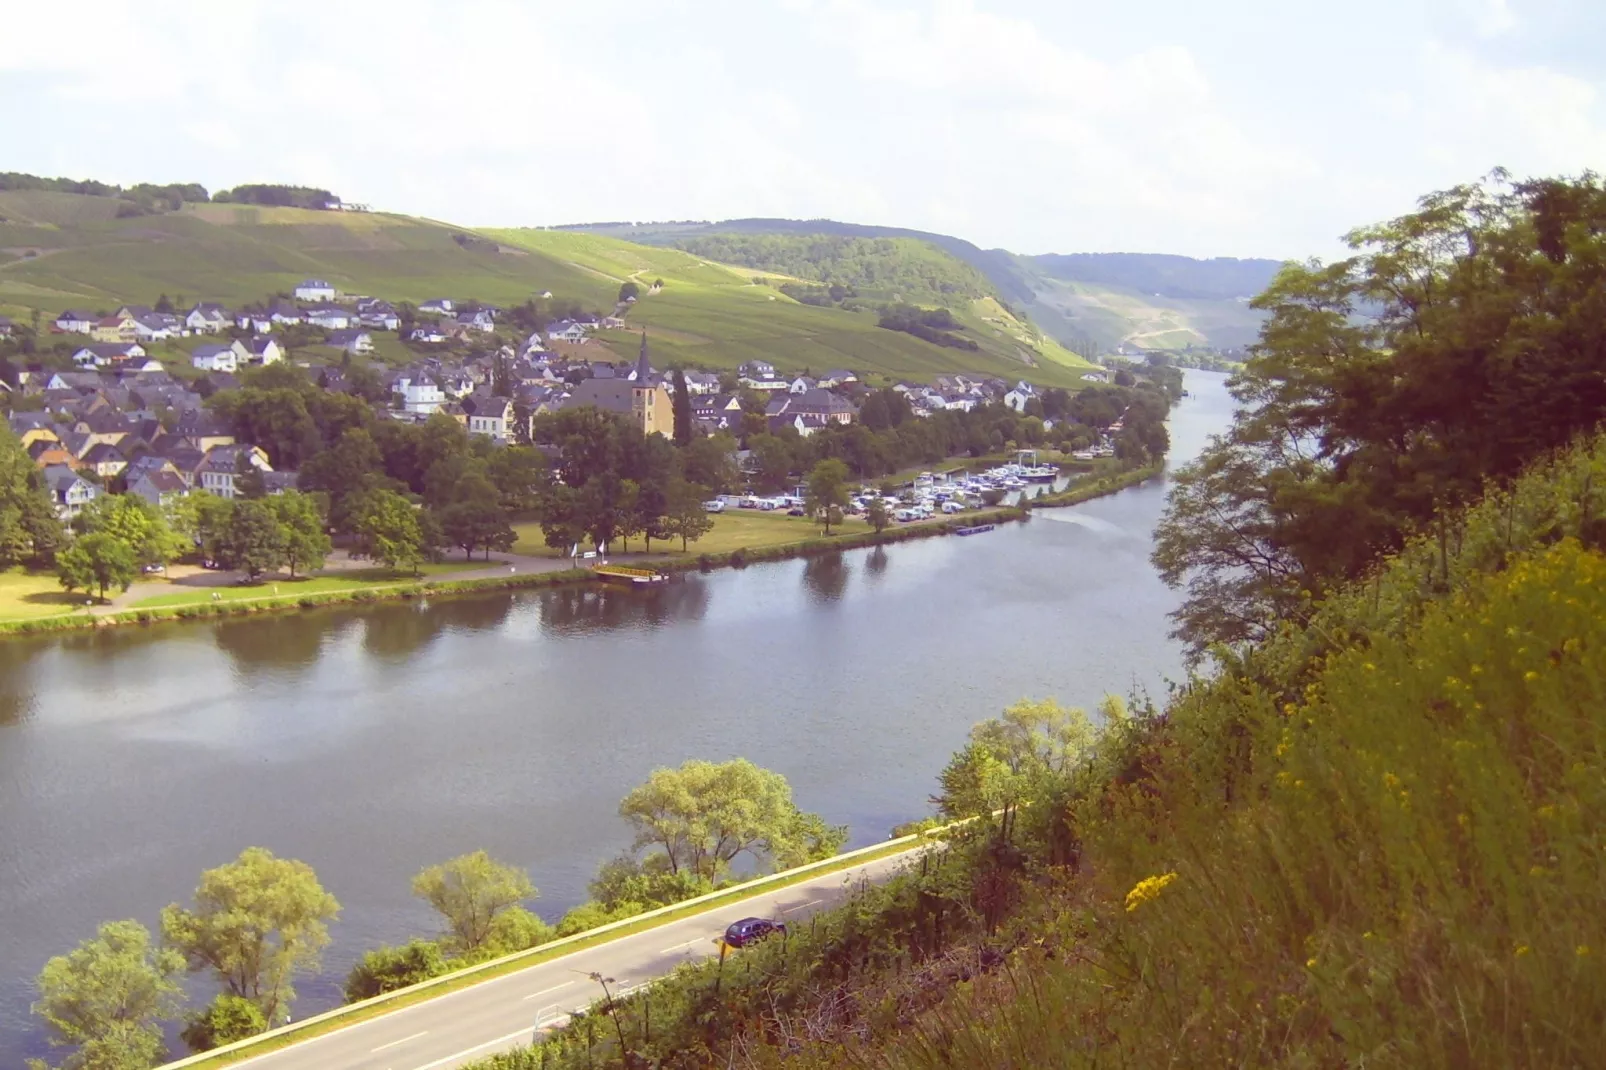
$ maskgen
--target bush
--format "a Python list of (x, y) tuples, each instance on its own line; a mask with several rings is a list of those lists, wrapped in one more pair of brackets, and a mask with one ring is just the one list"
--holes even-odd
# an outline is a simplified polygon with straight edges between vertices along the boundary
[(452, 968), (438, 942), (415, 939), (404, 945), (381, 947), (366, 953), (351, 969), (344, 985), (345, 1002), (354, 1002), (425, 981), (447, 972)]
[(248, 1038), (267, 1030), (268, 1023), (261, 1009), (251, 1000), (225, 993), (218, 995), (206, 1009), (189, 1020), (181, 1034), (183, 1040), (195, 1052), (207, 1051), (219, 1046)]

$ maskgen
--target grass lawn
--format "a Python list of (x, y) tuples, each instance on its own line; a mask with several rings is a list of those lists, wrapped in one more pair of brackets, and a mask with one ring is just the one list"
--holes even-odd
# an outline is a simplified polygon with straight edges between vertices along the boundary
[(7, 620), (33, 619), (66, 614), (81, 606), (87, 596), (82, 592), (67, 592), (61, 589), (54, 573), (11, 570), (0, 573), (0, 619)]
[[(750, 549), (801, 542), (822, 536), (822, 527), (808, 518), (787, 516), (783, 513), (731, 509), (713, 516), (715, 528), (699, 540), (690, 544), (685, 552), (692, 554), (727, 554), (739, 548)], [(513, 549), (514, 553), (532, 556), (557, 557), (560, 553), (545, 545), (539, 523), (524, 522), (514, 525), (518, 540)], [(858, 534), (871, 530), (862, 520), (848, 519), (832, 527), (832, 536), (843, 534)], [(674, 539), (653, 542), (653, 553), (681, 554), (680, 540)], [(611, 554), (616, 559), (630, 556), (643, 551), (644, 541), (637, 537), (630, 541), (631, 554)]]
[[(414, 582), (411, 572), (394, 572), (380, 567), (290, 579), (282, 577), (270, 578), (251, 585), (184, 588), (175, 585), (176, 593), (153, 596), (134, 603), (133, 608), (162, 608), (210, 602), (215, 592), (222, 602), (270, 598), (294, 598), (304, 595), (355, 590), (368, 587), (392, 586)], [(420, 567), (421, 578), (488, 566), (483, 562), (466, 563), (458, 560), (439, 564), (428, 564)]]

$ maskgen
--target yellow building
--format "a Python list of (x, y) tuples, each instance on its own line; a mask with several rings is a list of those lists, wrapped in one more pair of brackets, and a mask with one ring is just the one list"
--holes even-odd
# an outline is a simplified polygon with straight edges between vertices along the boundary
[(123, 313), (98, 320), (90, 330), (91, 339), (96, 342), (105, 343), (132, 342), (137, 338), (137, 324), (133, 317)]
[(632, 417), (645, 434), (659, 433), (668, 438), (673, 438), (674, 422), (672, 397), (666, 386), (651, 370), (645, 336), (643, 335), (640, 356), (629, 378), (598, 379), (593, 378), (582, 381), (565, 404), (565, 408), (590, 406)]

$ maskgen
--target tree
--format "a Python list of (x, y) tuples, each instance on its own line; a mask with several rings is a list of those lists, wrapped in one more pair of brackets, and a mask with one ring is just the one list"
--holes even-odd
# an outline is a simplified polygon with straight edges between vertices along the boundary
[(975, 724), (966, 747), (956, 754), (940, 776), (942, 791), (933, 801), (946, 816), (957, 817), (980, 815), (1013, 805), (1039, 788), (1046, 779), (1063, 775), (1070, 766), (1092, 752), (1098, 734), (1083, 709), (1061, 707), (1053, 699), (1037, 702), (1025, 700), (1006, 708), (1001, 717)]
[(31, 558), (53, 552), (62, 540), (61, 525), (39, 472), (32, 459), (8, 426), (0, 425), (0, 568), (10, 568)]
[(617, 300), (621, 304), (636, 298), (640, 296), (640, 287), (635, 281), (627, 280), (620, 287)]
[[(51, 1045), (76, 1049), (59, 1064), (65, 1070), (143, 1070), (160, 1061), (165, 1051), (161, 1021), (177, 1016), (184, 996), (176, 977), (184, 968), (183, 956), (174, 951), (152, 946), (150, 932), (135, 920), (102, 923), (94, 938), (83, 942), (69, 954), (50, 958), (35, 981), (39, 996), (32, 1010), (46, 1022)], [(29, 1065), (44, 1067), (42, 1060)]]
[(865, 519), (878, 534), (888, 527), (892, 518), (890, 512), (883, 499), (875, 497), (866, 504), (865, 513)]
[(489, 939), (499, 916), (510, 909), (537, 897), (538, 893), (525, 871), (499, 863), (480, 850), (425, 869), (412, 879), (413, 894), (429, 903), (445, 920), (453, 946), (461, 952), (473, 952)]
[(681, 451), (683, 473), (687, 481), (704, 487), (714, 493), (727, 493), (734, 489), (739, 475), (735, 460), (737, 445), (736, 439), (724, 431), (713, 435), (694, 437)]
[(487, 561), (491, 549), (509, 550), (517, 538), (502, 508), (496, 488), (484, 476), (472, 476), (458, 485), (454, 500), (436, 513), (442, 534), (448, 543), (465, 551), (465, 559), (471, 558), (474, 549), (485, 548)]
[(379, 485), (385, 480), (384, 458), (372, 434), (364, 428), (353, 428), (344, 432), (333, 446), (316, 454), (301, 467), (297, 486), (304, 491), (322, 491), (329, 497), (329, 524), (340, 532), (353, 532), (350, 503), (365, 492)]
[(659, 768), (652, 773), (646, 783), (631, 791), (621, 803), (620, 813), (636, 830), (634, 850), (650, 847), (662, 849), (669, 872), (716, 880), (725, 873), (734, 857), (745, 852), (785, 867), (834, 854), (846, 837), (846, 827), (828, 827), (818, 815), (801, 812), (792, 800), (790, 786), (782, 775), (758, 767), (743, 758), (721, 763), (689, 760), (677, 769)]
[(754, 480), (759, 489), (768, 492), (776, 492), (785, 488), (791, 480), (791, 475), (794, 465), (794, 458), (791, 446), (785, 439), (767, 433), (752, 436), (748, 443), (755, 468), (753, 474)]
[(715, 526), (715, 520), (702, 505), (708, 494), (706, 488), (678, 479), (671, 483), (666, 512), (662, 518), (662, 530), (665, 536), (681, 538), (683, 553), (688, 547), (689, 542), (698, 540)]
[(77, 519), (76, 526), (83, 533), (104, 533), (120, 541), (132, 550), (137, 565), (164, 565), (182, 555), (187, 548), (185, 538), (173, 529), (166, 516), (154, 505), (136, 495), (129, 494), (101, 495), (86, 505)]
[(185, 1042), (193, 1052), (202, 1052), (259, 1034), (269, 1027), (268, 1019), (256, 1003), (243, 997), (220, 992), (203, 1011), (191, 1017), (181, 1034)]
[(202, 491), (196, 491), (175, 500), (168, 507), (168, 519), (171, 527), (198, 547), (207, 558), (215, 560), (221, 556), (221, 548), (233, 516), (234, 502)]
[(265, 848), (249, 847), (236, 860), (203, 873), (192, 910), (175, 903), (162, 910), (161, 923), (164, 940), (184, 954), (192, 970), (211, 969), (227, 993), (253, 1001), (270, 1025), (285, 1021), (295, 994), (291, 983), (296, 974), (316, 970), (319, 954), (328, 941), (327, 923), (338, 915), (339, 903), (321, 887), (312, 868), (303, 862), (277, 858)]
[(134, 551), (123, 541), (102, 531), (80, 537), (66, 550), (57, 555), (58, 580), (63, 588), (69, 591), (98, 589), (98, 597), (104, 602), (108, 587), (117, 586), (126, 591), (139, 573)]
[(417, 510), (402, 495), (386, 490), (371, 490), (361, 497), (352, 509), (353, 526), (368, 555), (392, 569), (410, 569), (416, 574), (425, 556), (425, 548)]
[(673, 441), (676, 446), (684, 448), (692, 441), (695, 431), (690, 393), (683, 368), (676, 366), (672, 373), (673, 395)]
[(824, 527), (825, 534), (829, 535), (832, 523), (840, 523), (843, 511), (848, 503), (848, 487), (849, 473), (845, 463), (836, 459), (827, 459), (817, 463), (808, 476), (804, 508), (811, 515), (820, 520)]
[(276, 520), (283, 536), (283, 556), (291, 577), (295, 577), (297, 568), (320, 567), (332, 549), (331, 539), (325, 530), (325, 519), (317, 501), (313, 496), (297, 491), (285, 491), (266, 500), (269, 510)]
[(227, 525), (217, 549), (219, 562), (226, 568), (244, 571), (253, 582), (262, 574), (282, 566), (286, 559), (286, 537), (273, 510), (264, 501), (239, 501), (234, 503)]

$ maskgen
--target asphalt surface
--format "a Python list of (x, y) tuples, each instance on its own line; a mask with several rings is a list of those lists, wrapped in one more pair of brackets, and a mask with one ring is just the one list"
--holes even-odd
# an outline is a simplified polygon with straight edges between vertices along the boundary
[(449, 1070), (496, 1053), (532, 1043), (538, 1032), (565, 1023), (569, 1012), (586, 1008), (604, 996), (600, 987), (586, 975), (595, 972), (611, 980), (613, 992), (630, 991), (670, 973), (677, 965), (718, 954), (715, 939), (740, 917), (759, 916), (794, 924), (847, 898), (855, 888), (887, 879), (915, 855), (905, 852), (734, 903), (608, 942), (390, 1012), (278, 1050), (231, 1064), (256, 1070)]

